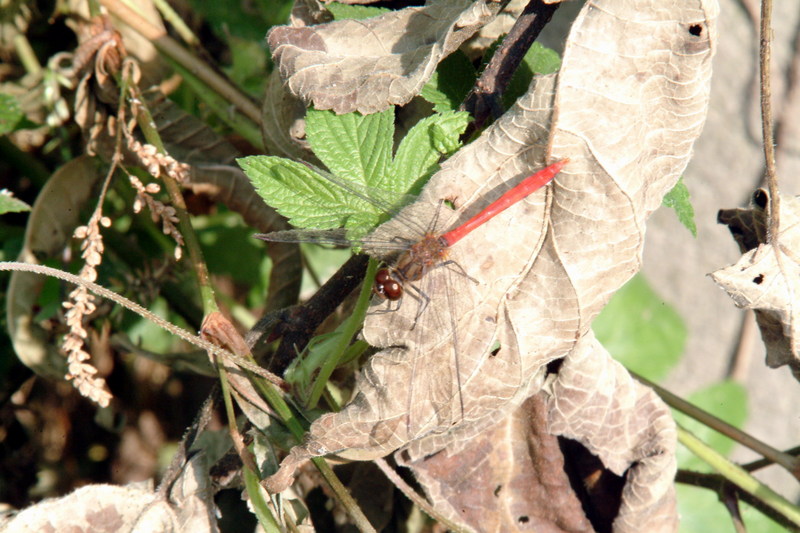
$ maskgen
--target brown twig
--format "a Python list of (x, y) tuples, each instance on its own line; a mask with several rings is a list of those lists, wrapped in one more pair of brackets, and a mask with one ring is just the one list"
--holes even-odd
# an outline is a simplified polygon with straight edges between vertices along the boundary
[(780, 224), (780, 202), (775, 163), (775, 153), (772, 110), (771, 105), (771, 85), (770, 74), (772, 30), (771, 31), (772, 0), (762, 0), (761, 5), (760, 36), (760, 52), (759, 57), (761, 94), (762, 131), (766, 170), (766, 180), (769, 193), (769, 220), (767, 242), (774, 245), (777, 241)]
[(527, 51), (549, 21), (559, 4), (546, 4), (541, 0), (530, 0), (501, 45), (496, 51), (476, 82), (473, 89), (462, 104), (461, 109), (468, 111), (475, 117), (470, 129), (473, 131), (480, 128), (491, 113), (499, 117), (500, 100), (511, 79), (513, 73), (518, 67)]

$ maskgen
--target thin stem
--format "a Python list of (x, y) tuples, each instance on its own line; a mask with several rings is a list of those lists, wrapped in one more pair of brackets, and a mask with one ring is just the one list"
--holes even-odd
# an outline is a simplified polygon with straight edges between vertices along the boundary
[[(314, 383), (311, 393), (306, 404), (306, 408), (311, 409), (316, 407), (329, 379), (341, 360), (353, 337), (362, 326), (372, 294), (372, 284), (364, 282), (359, 297), (353, 311), (346, 321), (342, 323), (338, 338), (321, 368)], [(375, 259), (371, 259), (368, 264), (365, 280), (373, 280), (379, 264)]]
[(342, 504), (346, 508), (348, 513), (353, 520), (356, 527), (363, 533), (375, 533), (375, 529), (370, 523), (356, 502), (332, 470), (323, 457), (314, 457), (310, 459), (318, 469), (320, 473), (327, 482)]
[(37, 57), (27, 38), (24, 34), (21, 33), (13, 37), (13, 43), (19, 59), (26, 71), (35, 74), (41, 73), (42, 69)]
[(689, 416), (774, 462), (780, 465), (795, 477), (800, 479), (800, 462), (794, 457), (776, 449), (727, 423), (711, 414), (695, 406), (656, 384), (632, 372), (632, 374), (636, 379), (651, 388), (670, 406)]
[(497, 110), (499, 100), (510, 82), (513, 72), (517, 69), (525, 54), (552, 16), (559, 4), (546, 4), (541, 0), (530, 0), (501, 44), (494, 54), (476, 82), (474, 88), (461, 107), (471, 113), (475, 117), (474, 128), (479, 129), (486, 119), (492, 109)]
[(773, 125), (773, 119), (771, 105), (771, 51), (772, 31), (771, 27), (772, 7), (772, 0), (761, 0), (760, 38), (760, 52), (759, 56), (761, 95), (762, 131), (766, 168), (766, 179), (770, 197), (769, 201), (770, 209), (767, 242), (774, 245), (777, 241), (780, 224), (780, 201), (776, 171)]
[[(196, 56), (181, 46), (178, 42), (166, 35), (165, 31), (152, 25), (137, 13), (119, 0), (101, 0), (102, 4), (113, 14), (151, 42), (180, 72), (183, 77), (212, 108), (216, 110), (219, 116), (256, 147), (264, 148), (258, 126), (261, 120), (259, 107), (234, 85), (211, 68)], [(231, 114), (230, 105), (239, 112)], [(223, 98), (227, 105), (221, 105), (219, 97)]]
[(428, 502), (425, 498), (416, 493), (412, 487), (408, 485), (386, 461), (385, 459), (374, 459), (374, 462), (393, 484), (411, 501), (425, 513), (436, 520), (450, 531), (461, 532), (465, 530), (436, 511)]
[(83, 286), (97, 295), (110, 300), (143, 317), (162, 328), (188, 342), (221, 358), (226, 358), (243, 368), (263, 377), (272, 383), (281, 387), (285, 387), (286, 383), (282, 379), (252, 362), (229, 351), (219, 347), (185, 330), (174, 325), (149, 311), (140, 305), (106, 288), (72, 274), (46, 266), (15, 262), (0, 262), (0, 271), (22, 271), (51, 276), (74, 284)]
[(168, 22), (179, 36), (189, 45), (195, 47), (200, 45), (200, 40), (184, 22), (178, 14), (166, 0), (154, 0), (153, 3), (160, 13), (164, 20)]
[[(738, 488), (720, 474), (714, 473), (707, 473), (684, 470), (677, 471), (675, 482), (700, 488), (704, 488), (715, 491), (722, 498), (722, 494), (730, 487)], [(766, 505), (762, 499), (745, 491), (736, 490), (735, 496), (742, 501), (753, 507), (783, 527), (789, 528), (793, 525), (784, 515), (776, 511), (771, 507)]]
[(759, 481), (739, 466), (732, 463), (726, 458), (682, 427), (678, 426), (679, 441), (697, 456), (716, 470), (725, 478), (747, 492), (761, 499), (765, 504), (785, 517), (797, 526), (800, 526), (800, 509), (767, 486)]

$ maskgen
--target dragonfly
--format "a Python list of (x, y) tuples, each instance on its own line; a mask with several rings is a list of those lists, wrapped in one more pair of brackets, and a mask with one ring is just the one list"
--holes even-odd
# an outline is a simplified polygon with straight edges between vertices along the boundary
[[(305, 242), (360, 247), (384, 262), (372, 281), (372, 290), (377, 295), (376, 302), (389, 302), (386, 307), (372, 311), (376, 314), (391, 313), (391, 317), (378, 336), (364, 330), (365, 340), (376, 346), (386, 347), (403, 345), (411, 349), (412, 369), (408, 375), (409, 391), (405, 399), (406, 431), (409, 436), (422, 435), (440, 420), (449, 418), (444, 413), (449, 409), (455, 409), (459, 420), (464, 420), (466, 409), (462, 390), (469, 376), (462, 377), (462, 356), (457, 323), (470, 304), (458, 295), (471, 291), (464, 286), (466, 278), (477, 284), (460, 265), (447, 259), (451, 248), (487, 222), (551, 182), (569, 161), (564, 158), (527, 177), (468, 220), (443, 233), (435, 231), (443, 202), (426, 228), (417, 217), (390, 207), (376, 195), (361, 190), (332, 176), (320, 173), (335, 185), (391, 215), (398, 232), (378, 230), (360, 239), (348, 239), (345, 230), (291, 230), (256, 235), (259, 239), (271, 242)], [(440, 374), (435, 382), (417, 389), (417, 376), (423, 371), (420, 354), (449, 339), (452, 367), (451, 379)], [(406, 293), (418, 301), (417, 309), (402, 315), (397, 312)], [(434, 409), (421, 418), (411, 414), (417, 397), (424, 398), (422, 403)], [(439, 268), (454, 271), (459, 275), (425, 275)], [(450, 393), (442, 393), (448, 382), (456, 388)], [(431, 302), (433, 311), (422, 317)], [(457, 397), (457, 404), (449, 403)]]
[[(341, 230), (292, 230), (254, 235), (259, 239), (270, 242), (310, 242), (320, 244), (331, 244), (353, 247), (365, 245), (372, 249), (399, 253), (393, 264), (384, 266), (378, 270), (373, 281), (373, 291), (380, 299), (398, 303), (406, 292), (406, 288), (423, 278), (425, 274), (433, 269), (452, 264), (447, 258), (450, 248), (482, 225), (552, 181), (570, 160), (565, 158), (550, 165), (527, 177), (467, 221), (444, 233), (438, 234), (429, 228), (422, 232), (421, 237), (415, 241), (403, 238), (379, 241), (366, 238), (354, 241), (347, 238)], [(374, 197), (330, 176), (325, 177), (349, 192), (395, 216), (398, 212), (387, 207)], [(424, 301), (417, 312), (416, 318), (420, 317), (430, 297), (420, 289), (416, 289), (416, 294)], [(409, 220), (409, 225), (417, 225)]]

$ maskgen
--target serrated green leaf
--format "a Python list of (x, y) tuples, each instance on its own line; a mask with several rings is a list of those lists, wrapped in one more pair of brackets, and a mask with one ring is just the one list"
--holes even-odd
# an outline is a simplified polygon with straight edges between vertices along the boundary
[[(730, 381), (726, 381), (709, 386), (689, 396), (686, 400), (736, 427), (742, 427), (747, 418), (747, 411), (748, 397), (747, 390), (740, 384)], [(677, 411), (673, 411), (676, 422), (724, 456), (728, 455), (735, 445), (733, 441), (705, 425)], [(712, 468), (694, 455), (683, 446), (679, 446), (676, 455), (680, 468), (706, 472), (714, 472)]]
[(356, 113), (337, 115), (331, 111), (325, 111), (309, 109), (306, 116), (306, 130), (307, 138), (315, 154), (335, 176), (365, 187), (371, 187), (395, 191), (389, 171), (391, 162), (394, 127), (394, 108), (392, 107), (383, 112), (367, 115)]
[(423, 98), (434, 105), (434, 110), (439, 113), (450, 111), (456, 111), (464, 100), (475, 81), (477, 73), (472, 63), (462, 51), (456, 51), (441, 61), (432, 77), (423, 87), (420, 94)]
[(673, 208), (680, 222), (691, 232), (694, 237), (697, 237), (697, 231), (694, 217), (695, 213), (692, 205), (689, 192), (682, 178), (680, 178), (672, 190), (666, 194), (663, 200), (663, 205)]
[(6, 190), (0, 190), (0, 214), (12, 212), (19, 212), (30, 211), (31, 207), (24, 202), (16, 198), (14, 198), (10, 192)]
[(358, 5), (348, 5), (337, 2), (333, 2), (325, 6), (328, 11), (333, 15), (334, 20), (355, 19), (357, 20), (371, 18), (390, 11), (386, 8)]
[(24, 114), (17, 101), (11, 94), (0, 93), (0, 135), (3, 135), (15, 131), (23, 120)]
[(614, 358), (621, 362), (628, 368), (653, 381), (660, 381), (679, 360), (684, 350), (687, 333), (686, 328), (680, 316), (655, 293), (642, 275), (638, 274), (617, 292), (593, 323), (592, 327), (598, 339)]
[(299, 228), (330, 229), (342, 227), (362, 233), (378, 224), (382, 214), (376, 206), (352, 194), (300, 163), (274, 156), (251, 156), (236, 160), (239, 164), (265, 202), (287, 218), (292, 225)]
[(447, 112), (422, 119), (411, 128), (400, 144), (394, 159), (391, 173), (396, 179), (398, 189), (414, 194), (418, 194), (422, 186), (435, 171), (442, 156), (447, 156), (460, 147), (460, 136), (465, 130), (471, 116), (465, 112)]

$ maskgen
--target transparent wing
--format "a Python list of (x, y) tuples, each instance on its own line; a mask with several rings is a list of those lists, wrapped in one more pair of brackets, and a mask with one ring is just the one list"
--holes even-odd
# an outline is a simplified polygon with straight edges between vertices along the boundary
[(327, 245), (361, 248), (365, 248), (369, 251), (377, 253), (381, 251), (400, 251), (405, 250), (414, 242), (403, 239), (393, 239), (389, 240), (379, 239), (372, 239), (368, 236), (364, 238), (354, 240), (347, 238), (346, 230), (342, 228), (324, 230), (288, 230), (254, 235), (255, 238), (269, 242), (301, 243), (302, 242)]

